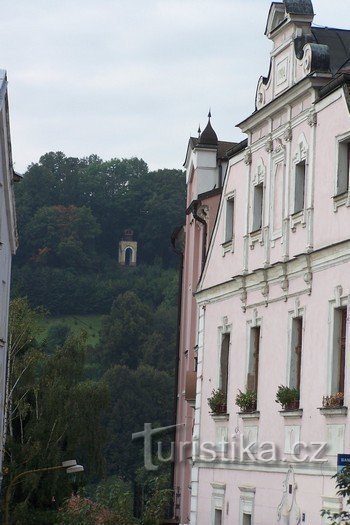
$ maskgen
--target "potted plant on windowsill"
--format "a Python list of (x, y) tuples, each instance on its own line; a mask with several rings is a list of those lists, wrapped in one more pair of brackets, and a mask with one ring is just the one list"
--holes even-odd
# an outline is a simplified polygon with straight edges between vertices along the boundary
[(332, 394), (329, 396), (324, 396), (323, 398), (323, 402), (322, 404), (323, 408), (339, 408), (343, 407), (344, 403), (344, 395), (341, 391), (337, 393)]
[(240, 389), (236, 397), (236, 404), (240, 409), (241, 413), (251, 413), (256, 411), (257, 407), (257, 394), (255, 391), (247, 389), (246, 392), (242, 392)]
[(211, 395), (208, 399), (208, 404), (211, 410), (212, 414), (218, 415), (219, 414), (226, 414), (227, 412), (227, 395), (223, 390), (219, 389), (214, 389)]
[(287, 411), (293, 411), (299, 409), (300, 399), (300, 394), (298, 389), (280, 385), (278, 388), (276, 395), (276, 402), (282, 406), (282, 410)]

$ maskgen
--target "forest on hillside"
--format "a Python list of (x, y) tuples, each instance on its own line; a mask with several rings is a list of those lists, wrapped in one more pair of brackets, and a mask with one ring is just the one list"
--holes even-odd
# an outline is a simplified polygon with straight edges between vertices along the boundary
[[(77, 494), (69, 499), (72, 489), (70, 480), (63, 473), (33, 474), (14, 491), (12, 502), (12, 523), (18, 525), (58, 523), (89, 525), (93, 523), (147, 524), (160, 522), (170, 498), (170, 470), (165, 466), (152, 476), (143, 469), (143, 442), (131, 442), (131, 433), (143, 430), (144, 422), (152, 423), (153, 427), (172, 425), (174, 416), (174, 376), (177, 328), (178, 258), (172, 251), (170, 240), (172, 231), (184, 222), (185, 198), (185, 179), (183, 171), (166, 169), (151, 172), (143, 160), (135, 158), (104, 161), (94, 155), (81, 159), (50, 152), (29, 167), (22, 180), (16, 187), (16, 200), (20, 245), (13, 267), (10, 343), (10, 382), (8, 386), (6, 468), (9, 474), (3, 478), (5, 487), (20, 472), (57, 464), (72, 457), (84, 465), (86, 471), (74, 481)], [(131, 228), (138, 243), (138, 265), (134, 268), (118, 265), (118, 244), (126, 228)], [(86, 316), (86, 327), (92, 315), (99, 320), (100, 330), (93, 345), (83, 327), (66, 321)], [(139, 505), (135, 511), (135, 492)]]

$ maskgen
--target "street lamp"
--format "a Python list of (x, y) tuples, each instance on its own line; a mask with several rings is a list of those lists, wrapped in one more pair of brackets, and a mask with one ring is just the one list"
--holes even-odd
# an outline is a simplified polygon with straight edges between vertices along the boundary
[(33, 473), (53, 471), (65, 469), (67, 474), (73, 474), (84, 471), (84, 467), (82, 465), (78, 465), (76, 460), (69, 460), (63, 462), (60, 466), (48, 467), (26, 471), (19, 474), (14, 477), (9, 484), (5, 494), (4, 503), (4, 525), (9, 525), (9, 507), (11, 496), (11, 492), (13, 487), (15, 483), (25, 476)]

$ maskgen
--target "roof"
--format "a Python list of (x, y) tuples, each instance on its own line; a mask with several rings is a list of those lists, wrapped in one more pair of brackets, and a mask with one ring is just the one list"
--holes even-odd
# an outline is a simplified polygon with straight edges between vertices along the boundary
[(285, 8), (287, 13), (297, 15), (314, 15), (313, 5), (311, 0), (284, 0)]
[(346, 30), (326, 27), (312, 27), (311, 29), (315, 42), (319, 44), (327, 45), (329, 49), (330, 59), (330, 71), (334, 76), (341, 69), (345, 67), (349, 67), (350, 61), (350, 30)]
[(211, 124), (210, 118), (210, 114), (209, 112), (209, 117), (207, 125), (203, 132), (201, 134), (198, 140), (198, 143), (202, 145), (209, 145), (216, 146), (218, 143), (218, 137)]
[[(235, 142), (223, 141), (218, 140), (217, 145), (217, 158), (222, 159), (226, 159), (228, 155), (227, 155), (229, 150), (233, 148), (236, 144)], [(191, 149), (193, 149), (197, 147), (204, 147), (204, 145), (200, 143), (199, 138), (191, 137), (190, 138), (190, 145)]]

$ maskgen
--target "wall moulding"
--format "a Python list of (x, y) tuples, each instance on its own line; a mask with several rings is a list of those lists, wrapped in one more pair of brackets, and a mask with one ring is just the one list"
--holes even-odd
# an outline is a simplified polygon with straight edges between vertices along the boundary
[[(241, 294), (244, 287), (248, 293), (251, 290), (259, 290), (259, 287), (264, 279), (264, 272), (266, 272), (268, 284), (272, 285), (279, 282), (286, 275), (290, 281), (300, 278), (307, 278), (308, 289), (300, 288), (299, 292), (289, 294), (288, 297), (296, 297), (299, 293), (301, 294), (310, 292), (310, 286), (312, 282), (307, 274), (314, 273), (346, 263), (350, 261), (350, 241), (348, 240), (314, 251), (309, 254), (305, 253), (287, 261), (282, 261), (273, 265), (266, 269), (259, 269), (243, 275), (233, 276), (231, 280), (221, 284), (215, 285), (207, 289), (199, 289), (195, 294), (197, 301), (201, 305), (207, 301), (210, 303), (217, 300), (222, 300), (229, 296)], [(282, 294), (278, 300), (283, 300), (285, 296)]]

